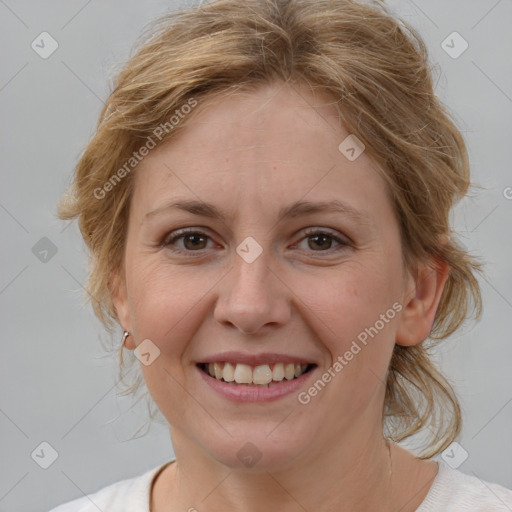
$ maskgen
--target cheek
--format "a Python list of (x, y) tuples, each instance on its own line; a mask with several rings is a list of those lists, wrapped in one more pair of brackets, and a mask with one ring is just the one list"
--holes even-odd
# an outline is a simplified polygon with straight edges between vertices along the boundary
[(129, 286), (131, 315), (133, 320), (134, 332), (137, 338), (142, 340), (148, 338), (155, 342), (161, 351), (174, 354), (183, 352), (188, 340), (192, 337), (195, 326), (194, 320), (201, 310), (202, 302), (218, 280), (218, 274), (210, 272), (197, 272), (191, 267), (179, 267), (171, 265), (162, 260), (162, 256), (155, 255), (154, 257), (141, 257), (139, 261), (135, 261), (130, 270), (131, 279)]
[[(314, 314), (310, 316), (310, 325), (314, 325), (315, 334), (328, 353), (330, 370), (336, 375), (330, 388), (334, 402), (339, 404), (340, 410), (361, 407), (368, 401), (375, 391), (385, 379), (385, 375), (394, 344), (398, 313), (393, 306), (398, 296), (398, 282), (394, 275), (394, 269), (380, 258), (372, 258), (365, 261), (348, 262), (319, 280), (318, 276), (311, 276), (307, 279), (301, 278), (297, 294)], [(325, 283), (319, 287), (319, 282)]]
[(366, 261), (351, 261), (341, 265), (336, 269), (332, 268), (328, 269), (322, 274), (297, 276), (294, 280), (294, 291), (303, 303), (307, 305), (337, 340), (333, 343), (339, 345), (339, 349), (343, 349), (345, 344), (359, 335), (364, 329), (373, 325), (392, 305), (398, 296), (398, 286), (392, 269), (373, 259), (367, 258)]

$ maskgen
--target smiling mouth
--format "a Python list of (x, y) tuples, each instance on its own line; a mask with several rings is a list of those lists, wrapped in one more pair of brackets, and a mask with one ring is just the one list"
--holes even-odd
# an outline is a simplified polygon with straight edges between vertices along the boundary
[(265, 387), (276, 385), (283, 381), (290, 381), (298, 378), (312, 370), (317, 365), (304, 363), (276, 363), (253, 366), (240, 363), (217, 362), (213, 363), (198, 363), (199, 369), (210, 376), (220, 381), (236, 385), (241, 385)]

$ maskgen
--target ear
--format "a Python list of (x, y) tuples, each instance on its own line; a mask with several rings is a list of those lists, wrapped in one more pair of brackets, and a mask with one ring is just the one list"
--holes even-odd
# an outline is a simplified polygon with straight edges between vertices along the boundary
[[(116, 271), (112, 277), (109, 286), (112, 299), (118, 320), (123, 329), (132, 332), (132, 327), (130, 311), (127, 295), (126, 281), (124, 275), (124, 271)], [(125, 346), (129, 349), (135, 349), (136, 347), (134, 343), (133, 336), (129, 336), (126, 340)]]
[(409, 273), (409, 279), (403, 296), (403, 310), (396, 336), (395, 344), (405, 346), (411, 346), (419, 344), (427, 338), (430, 334), (440, 300), (450, 269), (448, 264), (439, 260), (435, 260), (420, 264), (415, 278)]

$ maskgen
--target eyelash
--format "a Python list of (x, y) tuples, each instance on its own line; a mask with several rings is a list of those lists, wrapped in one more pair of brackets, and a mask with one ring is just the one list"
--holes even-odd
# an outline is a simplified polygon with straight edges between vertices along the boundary
[[(179, 249), (175, 247), (171, 247), (178, 240), (188, 235), (198, 235), (206, 237), (209, 241), (211, 238), (206, 233), (199, 231), (193, 228), (189, 229), (183, 229), (176, 232), (173, 237), (168, 237), (164, 240), (162, 245), (174, 252), (181, 253), (186, 253), (189, 255), (195, 253), (201, 253), (207, 249), (202, 249), (195, 251), (183, 249)], [(316, 228), (307, 228), (304, 232), (304, 237), (299, 242), (315, 235), (325, 235), (341, 245), (337, 248), (333, 248), (323, 251), (309, 251), (307, 252), (328, 253), (336, 252), (350, 246), (349, 242), (335, 235), (328, 231)]]

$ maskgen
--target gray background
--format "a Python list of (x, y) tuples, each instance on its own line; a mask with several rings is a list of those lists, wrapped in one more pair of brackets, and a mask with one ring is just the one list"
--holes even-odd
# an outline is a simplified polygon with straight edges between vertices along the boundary
[[(0, 511), (46, 511), (60, 503), (90, 493), (114, 481), (138, 475), (174, 457), (167, 427), (155, 422), (147, 436), (127, 441), (146, 417), (144, 407), (129, 411), (131, 399), (116, 397), (116, 362), (104, 357), (99, 338), (104, 335), (90, 308), (82, 305), (82, 286), (86, 279), (86, 254), (76, 224), (62, 223), (55, 218), (56, 203), (69, 182), (74, 165), (93, 132), (98, 115), (116, 73), (146, 23), (162, 12), (184, 6), (185, 2), (120, 0), (56, 1), (39, 2), (0, 0), (0, 43), (3, 51), (0, 82), (1, 158), (0, 220), (2, 241), (0, 287), (0, 305), (3, 324), (0, 397)], [(512, 74), (510, 64), (512, 45), (512, 0), (403, 0), (392, 2), (393, 8), (420, 31), (430, 48), (431, 59), (438, 69), (437, 93), (450, 108), (468, 142), (474, 179), (486, 189), (462, 201), (453, 212), (453, 221), (464, 244), (487, 261), (486, 278), (480, 278), (484, 300), (484, 314), (480, 323), (471, 323), (447, 340), (439, 354), (439, 361), (457, 391), (463, 407), (464, 429), (458, 441), (470, 455), (459, 470), (512, 488), (512, 373), (509, 366), (512, 360), (512, 303), (511, 236), (512, 198), (511, 148), (512, 118)], [(32, 41), (45, 30), (59, 42), (58, 50), (44, 61), (31, 47)], [(450, 58), (440, 44), (455, 30), (469, 42), (469, 48), (457, 59)], [(46, 470), (35, 463), (30, 454), (45, 440), (58, 451), (58, 459)], [(51, 240), (58, 251), (44, 263), (37, 258), (32, 249), (44, 236)]]

